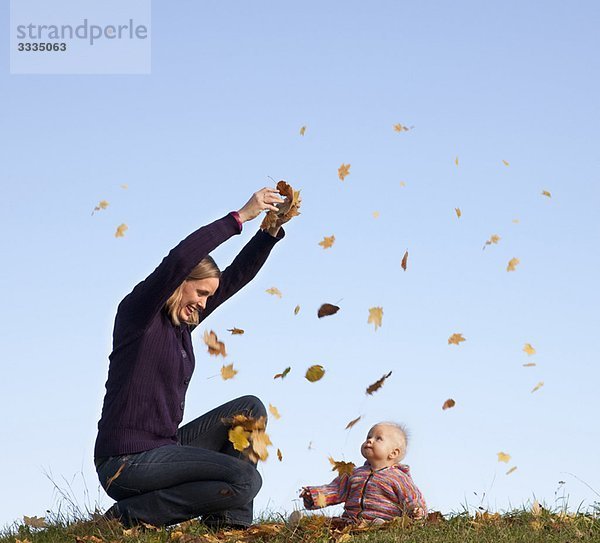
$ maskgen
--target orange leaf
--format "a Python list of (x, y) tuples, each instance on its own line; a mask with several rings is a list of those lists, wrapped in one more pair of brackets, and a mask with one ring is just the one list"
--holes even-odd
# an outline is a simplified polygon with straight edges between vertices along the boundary
[(335, 237), (334, 235), (327, 237), (326, 235), (324, 238), (320, 243), (319, 241), (319, 245), (323, 247), (324, 249), (331, 248), (335, 241)]
[(278, 421), (281, 417), (281, 415), (279, 413), (277, 408), (271, 404), (269, 404), (269, 411)]
[(403, 257), (401, 262), (401, 266), (404, 271), (406, 271), (407, 267), (408, 251), (406, 251)]
[(507, 463), (509, 462), (511, 458), (510, 454), (506, 453), (505, 453), (501, 451), (497, 453), (498, 458), (498, 462), (502, 462)]
[(221, 375), (223, 380), (226, 380), (234, 378), (234, 376), (239, 372), (233, 368), (233, 364), (228, 364), (230, 365), (223, 365), (221, 369)]
[(303, 136), (305, 135), (306, 127), (307, 126), (302, 126), (300, 129), (300, 135)]
[(455, 401), (452, 399), (447, 399), (444, 403), (442, 407), (443, 411), (444, 410), (451, 408), (455, 406)]
[(227, 356), (226, 351), (225, 344), (218, 340), (217, 336), (212, 330), (209, 332), (205, 330), (203, 338), (205, 344), (207, 345), (209, 354), (216, 356), (219, 355), (226, 357)]
[(318, 311), (318, 318), (323, 318), (321, 317), (333, 315), (339, 311), (340, 307), (332, 304), (327, 303), (323, 304), (322, 304)]
[(455, 208), (455, 212), (457, 216), (457, 218), (460, 218), (462, 214), (461, 210), (459, 209), (461, 208)]
[(338, 175), (339, 179), (343, 181), (346, 176), (349, 175), (350, 164), (342, 164), (338, 169)]
[(452, 344), (459, 345), (460, 341), (461, 342), (467, 341), (466, 340), (462, 335), (461, 333), (453, 333), (448, 340), (448, 344)]
[(339, 461), (334, 460), (330, 455), (329, 460), (332, 465), (332, 471), (337, 471), (340, 476), (345, 474), (350, 475), (355, 468), (355, 464), (351, 462)]
[(516, 269), (516, 267), (520, 262), (518, 258), (512, 258), (508, 263), (506, 271), (508, 272), (515, 271)]
[(118, 226), (114, 236), (118, 238), (119, 237), (124, 237), (125, 233), (128, 229), (128, 227), (126, 224), (122, 223), (122, 224)]
[(378, 380), (374, 383), (369, 386), (366, 390), (366, 394), (371, 395), (380, 388), (382, 387), (386, 379), (390, 377), (392, 373), (392, 371), (390, 371), (390, 372), (384, 375)]
[(231, 332), (232, 335), (243, 335), (245, 330), (234, 327), (234, 328), (226, 330), (230, 332)]

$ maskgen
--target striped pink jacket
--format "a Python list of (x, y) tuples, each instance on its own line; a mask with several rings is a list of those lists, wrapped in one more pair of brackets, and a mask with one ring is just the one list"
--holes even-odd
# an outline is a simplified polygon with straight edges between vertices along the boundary
[(370, 465), (366, 464), (354, 469), (350, 477), (346, 474), (339, 476), (328, 485), (306, 487), (312, 499), (305, 503), (308, 509), (316, 509), (326, 506), (344, 503), (344, 512), (342, 517), (357, 522), (379, 518), (387, 521), (404, 514), (414, 517), (422, 517), (426, 515), (427, 509), (423, 496), (412, 480), (408, 465), (399, 464), (373, 471)]

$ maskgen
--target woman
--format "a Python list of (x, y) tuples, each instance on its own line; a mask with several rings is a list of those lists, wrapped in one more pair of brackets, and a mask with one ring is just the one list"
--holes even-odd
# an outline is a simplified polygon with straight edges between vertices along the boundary
[(239, 412), (254, 417), (266, 416), (265, 406), (255, 396), (245, 396), (222, 405), (178, 429), (183, 417), (185, 396), (195, 364), (190, 332), (213, 311), (250, 281), (262, 267), (275, 243), (285, 236), (280, 221), (268, 231), (259, 230), (238, 255), (230, 266), (221, 273), (208, 253), (232, 236), (240, 233), (244, 222), (254, 219), (264, 210), (278, 210), (275, 204), (283, 202), (276, 189), (264, 188), (254, 194), (242, 208), (194, 232), (175, 247), (147, 279), (138, 284), (119, 304), (113, 334), (113, 344), (105, 396), (94, 453), (97, 472), (102, 486), (117, 503), (106, 512), (105, 518), (118, 518), (126, 527), (142, 521), (157, 526), (173, 524), (202, 515), (206, 524), (248, 527), (253, 519), (253, 500), (261, 486), (261, 479), (255, 465), (233, 448), (228, 439), (228, 428), (223, 420)]

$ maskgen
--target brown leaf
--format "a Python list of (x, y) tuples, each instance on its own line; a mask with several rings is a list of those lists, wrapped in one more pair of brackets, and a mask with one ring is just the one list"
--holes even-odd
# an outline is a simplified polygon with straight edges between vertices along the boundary
[(106, 489), (108, 489), (113, 482), (118, 478), (124, 469), (126, 465), (124, 461), (119, 467), (115, 474), (113, 475), (107, 480), (106, 485)]
[(283, 457), (282, 454), (281, 450), (278, 447), (277, 452), (277, 456), (279, 461), (281, 462)]
[(327, 303), (323, 304), (322, 304), (318, 311), (318, 318), (323, 318), (321, 317), (333, 315), (339, 311), (340, 307), (332, 304)]
[(281, 203), (275, 204), (279, 211), (268, 211), (263, 220), (260, 227), (263, 231), (282, 225), (300, 214), (299, 209), (301, 202), (300, 191), (294, 191), (291, 185), (282, 180), (278, 182), (276, 187), (279, 193), (285, 200)]
[(225, 344), (217, 339), (217, 335), (211, 330), (210, 332), (206, 331), (204, 333), (203, 339), (208, 348), (208, 353), (215, 356), (220, 355), (224, 357), (227, 357), (226, 351)]
[(232, 335), (243, 335), (245, 330), (237, 328), (233, 327), (235, 328), (229, 329), (227, 331), (231, 332)]
[(298, 304), (294, 309), (294, 315), (297, 315), (298, 314), (300, 310), (300, 306)]
[(517, 468), (518, 467), (514, 466), (510, 468), (506, 473), (506, 475), (509, 475), (514, 472)]
[(459, 209), (461, 208), (455, 208), (455, 212), (457, 216), (457, 218), (460, 218), (462, 214), (461, 210)]
[(369, 386), (366, 390), (366, 394), (371, 395), (380, 388), (382, 387), (386, 379), (390, 377), (392, 373), (392, 371), (390, 371), (390, 372), (384, 375), (378, 380)]
[(351, 421), (346, 425), (345, 429), (351, 429), (362, 417), (362, 415)]
[(303, 136), (305, 135), (306, 127), (307, 126), (302, 126), (300, 129), (300, 135)]
[(442, 407), (443, 411), (444, 410), (451, 408), (455, 406), (455, 401), (452, 399), (447, 399), (444, 403)]
[(462, 335), (462, 333), (453, 333), (448, 340), (448, 344), (452, 344), (459, 345), (461, 341), (462, 342), (466, 341), (466, 340)]
[(337, 471), (340, 476), (345, 474), (350, 475), (355, 468), (355, 464), (351, 462), (339, 461), (334, 460), (330, 455), (329, 460), (332, 465), (332, 471)]
[(408, 253), (408, 251), (406, 251), (403, 257), (401, 262), (401, 266), (404, 271), (406, 271), (407, 267)]

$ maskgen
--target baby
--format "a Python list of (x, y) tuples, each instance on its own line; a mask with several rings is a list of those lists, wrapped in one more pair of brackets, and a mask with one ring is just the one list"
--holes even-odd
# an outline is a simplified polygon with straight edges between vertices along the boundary
[(380, 522), (387, 521), (399, 516), (406, 515), (416, 518), (426, 517), (427, 509), (423, 496), (412, 480), (408, 466), (400, 463), (405, 456), (407, 445), (406, 432), (402, 426), (389, 422), (381, 422), (371, 428), (361, 448), (361, 452), (366, 461), (364, 465), (354, 469), (350, 475), (342, 474), (328, 485), (304, 487), (300, 495), (307, 509), (315, 509), (344, 502), (343, 520), (353, 523), (357, 523), (363, 520)]

